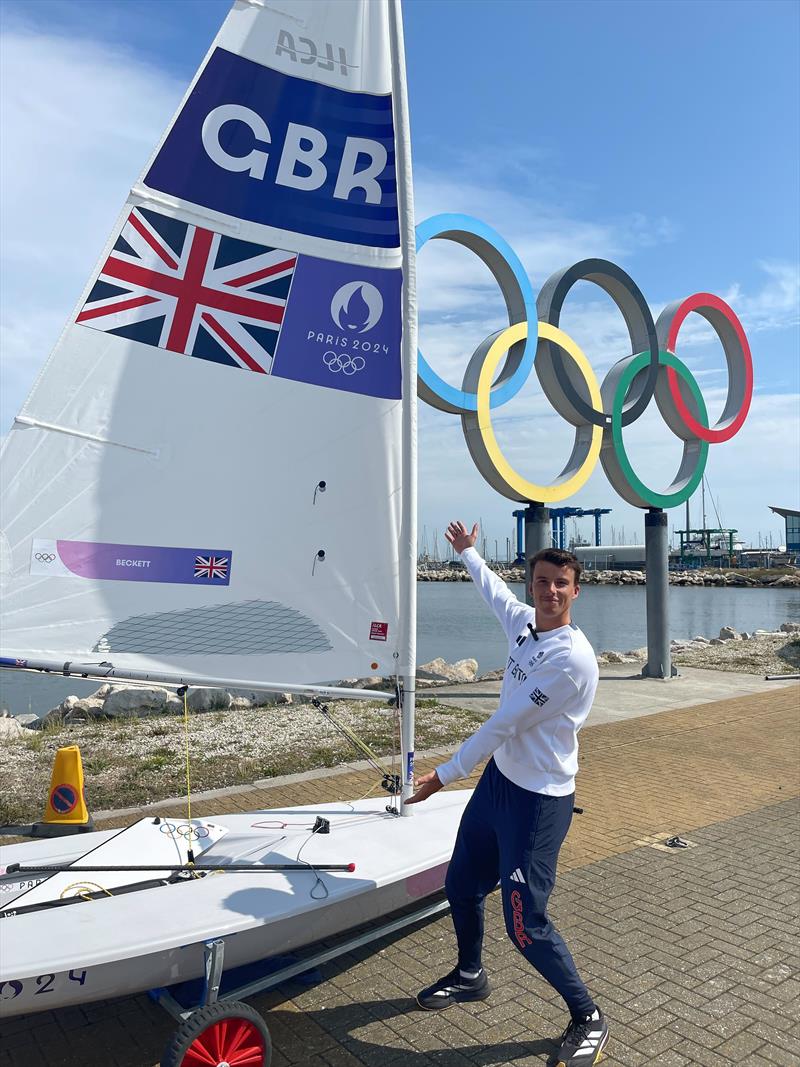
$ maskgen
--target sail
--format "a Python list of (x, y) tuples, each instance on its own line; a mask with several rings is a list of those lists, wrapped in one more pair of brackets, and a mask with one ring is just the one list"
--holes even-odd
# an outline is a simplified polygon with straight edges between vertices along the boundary
[(409, 626), (401, 633), (401, 565), (409, 538), (403, 404), (412, 401), (402, 373), (403, 254), (399, 227), (410, 206), (398, 202), (395, 121), (389, 0), (236, 0), (172, 121), (133, 188), (71, 318), (6, 439), (2, 457), (2, 655), (107, 662), (125, 668), (219, 677), (312, 682), (408, 670)]

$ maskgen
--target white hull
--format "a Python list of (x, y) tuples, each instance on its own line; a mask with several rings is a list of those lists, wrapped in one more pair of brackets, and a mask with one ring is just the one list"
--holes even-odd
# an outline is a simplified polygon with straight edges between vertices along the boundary
[[(468, 791), (449, 791), (430, 798), (406, 819), (385, 812), (386, 798), (214, 817), (213, 823), (228, 830), (197, 862), (202, 863), (291, 863), (299, 859), (312, 864), (356, 864), (353, 872), (320, 873), (324, 889), (311, 871), (271, 873), (226, 873), (50, 909), (0, 918), (0, 1018), (110, 998), (169, 985), (203, 975), (205, 940), (224, 937), (226, 968), (293, 951), (399, 909), (441, 889)], [(0, 864), (87, 863), (80, 858), (118, 832), (106, 831), (77, 837), (8, 846), (0, 850)], [(317, 814), (330, 820), (331, 834), (309, 834)], [(6, 909), (15, 895), (8, 874), (0, 879)], [(130, 855), (123, 861), (134, 865), (148, 862), (148, 856)], [(82, 876), (103, 885), (103, 873)], [(16, 904), (24, 905), (25, 893), (20, 894)]]

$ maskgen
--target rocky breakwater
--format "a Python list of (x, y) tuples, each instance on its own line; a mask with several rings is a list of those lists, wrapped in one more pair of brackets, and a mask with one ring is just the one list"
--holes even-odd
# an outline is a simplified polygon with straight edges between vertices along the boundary
[[(675, 570), (669, 572), (669, 584), (680, 586), (786, 588), (800, 588), (800, 570), (740, 570), (696, 569), (692, 570)], [(643, 570), (623, 569), (619, 570), (584, 570), (581, 579), (582, 584), (613, 585), (646, 585), (646, 574)], [(453, 563), (419, 564), (416, 580), (422, 582), (468, 582), (471, 578), (460, 560)], [(525, 581), (525, 568), (520, 566), (489, 563), (490, 568), (507, 583), (521, 583)]]
[[(135, 718), (156, 715), (183, 715), (185, 702), (175, 691), (155, 686), (103, 684), (93, 693), (81, 698), (71, 694), (42, 717), (25, 714), (12, 719), (18, 726), (36, 729), (55, 723), (74, 724), (104, 719)], [(292, 694), (258, 692), (199, 687), (188, 690), (186, 701), (190, 713), (241, 710), (278, 704), (292, 704)], [(4, 730), (0, 724), (0, 735)]]
[[(471, 580), (466, 569), (460, 560), (452, 563), (419, 564), (416, 579), (420, 582), (467, 582)], [(490, 568), (508, 583), (521, 582), (525, 580), (524, 567), (518, 566), (489, 563)]]
[[(101, 720), (167, 715), (183, 715), (185, 701), (173, 691), (165, 688), (115, 684), (105, 684), (86, 697), (69, 696), (42, 717), (31, 715), (9, 716), (7, 712), (0, 713), (0, 737), (19, 736), (24, 728), (39, 729), (52, 724), (71, 725)], [(224, 712), (293, 704), (293, 694), (207, 688), (190, 688), (186, 697), (189, 713)], [(443, 685), (471, 682), (477, 679), (478, 664), (475, 659), (464, 659), (452, 664), (439, 658), (417, 667), (417, 689), (421, 690)], [(393, 680), (377, 676), (343, 679), (335, 683), (337, 687), (383, 690), (392, 689)]]
[[(670, 571), (668, 578), (670, 585), (681, 586), (729, 588), (740, 587), (765, 588), (800, 588), (800, 570), (793, 573), (786, 573), (782, 571), (755, 571), (751, 573), (739, 570), (727, 570), (710, 569), (706, 570), (680, 570)], [(583, 570), (581, 584), (614, 585), (646, 585), (646, 573), (641, 570)], [(522, 581), (524, 576), (515, 580)]]

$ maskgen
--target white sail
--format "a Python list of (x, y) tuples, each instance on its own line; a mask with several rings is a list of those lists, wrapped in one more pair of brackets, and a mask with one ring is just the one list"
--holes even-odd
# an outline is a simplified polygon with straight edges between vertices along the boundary
[(9, 434), (2, 455), (2, 655), (112, 662), (115, 667), (220, 677), (320, 682), (356, 675), (413, 672), (413, 617), (401, 627), (401, 592), (414, 535), (408, 507), (413, 475), (401, 443), (414, 426), (402, 406), (414, 402), (401, 368), (403, 259), (400, 242), (388, 1), (237, 0), (163, 138), (133, 188), (78, 305)]

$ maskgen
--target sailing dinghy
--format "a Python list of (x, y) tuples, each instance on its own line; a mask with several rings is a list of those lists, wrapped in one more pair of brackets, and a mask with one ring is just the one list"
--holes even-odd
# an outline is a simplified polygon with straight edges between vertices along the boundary
[[(467, 792), (440, 793), (409, 819), (403, 802), (414, 786), (416, 334), (413, 213), (402, 31), (398, 0), (236, 0), (160, 143), (136, 182), (78, 304), (6, 440), (2, 458), (2, 666), (80, 676), (338, 695), (330, 680), (376, 673), (393, 680), (392, 693), (377, 694), (401, 703), (402, 768), (394, 810), (383, 799), (197, 820), (144, 819), (130, 828), (9, 846), (3, 850), (0, 907), (0, 1015), (23, 1014), (170, 984), (204, 974), (210, 940), (223, 944), (225, 967), (291, 951), (423, 898), (440, 889)], [(252, 1031), (257, 1045), (268, 1062), (268, 1041)], [(375, 699), (377, 693), (346, 690), (347, 697)]]

